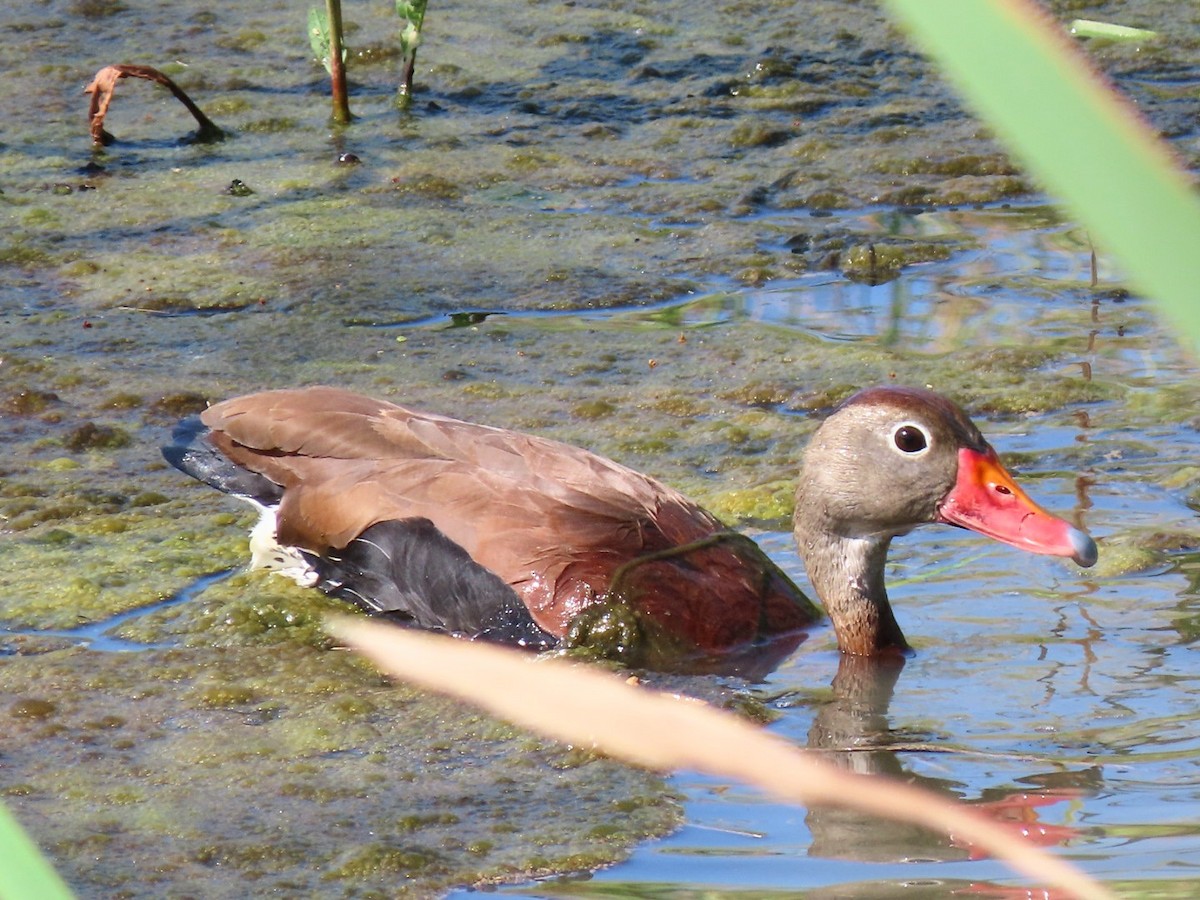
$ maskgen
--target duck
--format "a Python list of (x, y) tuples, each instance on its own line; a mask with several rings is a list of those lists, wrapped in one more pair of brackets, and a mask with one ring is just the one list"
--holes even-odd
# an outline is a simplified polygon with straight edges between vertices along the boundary
[[(655, 669), (761, 670), (786, 657), (824, 620), (820, 609), (758, 545), (676, 490), (640, 472), (585, 449), (547, 438), (420, 411), (333, 386), (262, 391), (225, 400), (180, 423), (162, 453), (169, 463), (197, 480), (254, 505), (261, 515), (250, 536), (251, 563), (413, 627), (541, 651), (579, 647)], [(1098, 548), (1089, 534), (1038, 506), (1019, 486), (966, 413), (950, 399), (926, 389), (885, 384), (861, 390), (838, 405), (817, 428), (804, 455), (795, 491), (794, 537), (814, 593), (830, 618), (841, 653), (872, 658), (911, 653), (888, 598), (883, 574), (891, 541), (919, 526), (939, 523), (964, 528), (1026, 551), (1069, 558), (1084, 568), (1097, 562)]]

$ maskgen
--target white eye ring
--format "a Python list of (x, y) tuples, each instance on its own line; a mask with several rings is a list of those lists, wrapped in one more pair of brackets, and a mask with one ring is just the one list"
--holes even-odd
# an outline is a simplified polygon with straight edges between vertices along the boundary
[(913, 422), (902, 422), (893, 428), (889, 445), (894, 451), (908, 458), (919, 457), (927, 453), (931, 446), (931, 441), (925, 428)]

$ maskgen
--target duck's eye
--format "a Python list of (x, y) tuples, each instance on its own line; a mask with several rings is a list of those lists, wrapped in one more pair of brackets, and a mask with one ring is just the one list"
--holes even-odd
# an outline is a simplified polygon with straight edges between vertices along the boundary
[(916, 454), (928, 448), (929, 442), (923, 430), (913, 424), (905, 424), (896, 428), (893, 434), (893, 440), (897, 449), (907, 454)]

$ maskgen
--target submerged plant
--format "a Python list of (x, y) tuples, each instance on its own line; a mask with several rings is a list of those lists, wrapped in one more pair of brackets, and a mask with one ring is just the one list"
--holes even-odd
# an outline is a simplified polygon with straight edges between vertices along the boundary
[(406, 22), (399, 39), (402, 53), (403, 65), (401, 84), (398, 91), (397, 104), (402, 108), (407, 108), (411, 101), (416, 54), (418, 48), (428, 0), (396, 0), (396, 13)]
[(311, 48), (331, 77), (332, 103), (332, 120), (339, 125), (347, 125), (351, 119), (345, 70), (346, 51), (343, 35), (340, 0), (326, 0), (326, 9), (323, 11), (316, 7), (311, 7), (308, 16), (308, 30)]

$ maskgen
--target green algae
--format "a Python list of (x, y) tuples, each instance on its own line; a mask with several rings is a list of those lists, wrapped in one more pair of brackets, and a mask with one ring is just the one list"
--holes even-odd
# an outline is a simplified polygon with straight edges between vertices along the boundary
[[(297, 647), (269, 657), (254, 649), (225, 651), (209, 662), (210, 650), (140, 654), (132, 665), (119, 655), (98, 656), (75, 650), (10, 659), (0, 669), (0, 684), (7, 693), (36, 670), (39, 681), (54, 685), (62, 698), (49, 716), (57, 730), (46, 731), (44, 715), (13, 718), (5, 759), (28, 777), (10, 780), (9, 800), (20, 814), (58, 823), (42, 840), (54, 850), (68, 881), (133, 891), (147, 874), (121, 864), (117, 850), (168, 842), (154, 870), (176, 879), (202, 878), (212, 896), (235, 895), (249, 881), (313, 894), (332, 882), (347, 890), (389, 890), (402, 875), (404, 890), (422, 893), (478, 879), (479, 857), (513, 876), (589, 856), (594, 866), (609, 860), (622, 844), (673, 823), (676, 812), (655, 802), (617, 809), (611, 799), (585, 790), (564, 806), (559, 792), (598, 776), (619, 783), (630, 798), (657, 791), (656, 779), (595, 758), (578, 761), (541, 787), (527, 782), (528, 766), (551, 764), (565, 752), (510, 730), (495, 732), (484, 719), (455, 705), (385, 685), (370, 669), (347, 654)], [(484, 785), (514, 742), (524, 790), (491, 793)], [(395, 761), (426, 755), (452, 774), (418, 781), (392, 775)], [(497, 840), (499, 822), (538, 835), (536, 860), (522, 857)], [(338, 722), (325, 712), (338, 704), (355, 706), (355, 723)], [(286, 702), (269, 704), (283, 677), (294, 683)], [(99, 834), (105, 835), (105, 861), (93, 859)], [(599, 838), (586, 833), (607, 823), (615, 830)], [(230, 696), (211, 703), (221, 683)], [(300, 824), (310, 815), (318, 821), (316, 831)], [(80, 654), (93, 659), (85, 669), (78, 665)], [(623, 840), (613, 845), (612, 834), (625, 829)], [(74, 764), (85, 756), (91, 758), (85, 769)], [(460, 844), (466, 856), (446, 849)], [(60, 811), (78, 805), (78, 815)]]
[(707, 500), (707, 508), (723, 520), (732, 525), (751, 522), (781, 526), (781, 530), (790, 530), (790, 523), (794, 510), (795, 480), (786, 480), (778, 482), (758, 485), (753, 487), (729, 490), (710, 496)]
[(1118, 578), (1171, 567), (1177, 559), (1189, 554), (1193, 556), (1200, 547), (1200, 530), (1152, 528), (1143, 528), (1135, 530), (1127, 530), (1109, 537), (1104, 544), (1104, 551), (1094, 570), (1098, 578)]
[[(27, 512), (9, 517), (10, 524), (23, 530), (0, 544), (0, 556), (9, 572), (0, 589), (0, 613), (7, 622), (35, 628), (68, 628), (88, 620), (99, 619), (167, 597), (190, 579), (235, 563), (244, 553), (244, 541), (230, 534), (224, 549), (214, 538), (228, 517), (220, 513), (210, 519), (185, 514), (173, 519), (169, 509), (174, 504), (154, 502), (152, 496), (131, 492), (109, 494), (109, 502), (98, 507), (94, 495), (80, 499), (74, 491), (67, 495), (48, 493)], [(199, 554), (191, 541), (205, 530), (210, 533)], [(67, 470), (65, 477), (78, 477), (78, 470)], [(198, 531), (189, 530), (187, 522), (197, 522)], [(59, 574), (55, 579), (46, 579), (47, 570)], [(9, 511), (22, 508), (14, 504), (5, 504)]]
[[(325, 614), (346, 609), (344, 605), (315, 591), (302, 589), (287, 579), (260, 571), (238, 573), (206, 589), (201, 602), (157, 611), (122, 627), (120, 635), (129, 640), (152, 643), (173, 639), (197, 646), (223, 646), (289, 644), (304, 644), (316, 647), (330, 646), (321, 626)], [(241, 555), (246, 553), (243, 543)]]
[(943, 244), (909, 242), (904, 244), (873, 243), (852, 246), (843, 251), (840, 257), (841, 271), (850, 279), (876, 285), (895, 279), (903, 268), (924, 262), (945, 259), (950, 256), (950, 248)]
[(28, 388), (17, 386), (2, 402), (3, 411), (10, 414), (24, 416), (41, 414), (47, 411), (58, 399), (58, 395), (51, 391)]
[(11, 717), (30, 719), (45, 719), (51, 717), (57, 710), (57, 704), (47, 699), (34, 697), (24, 697), (16, 700), (9, 707), (8, 712)]
[(350, 879), (360, 880), (366, 877), (378, 878), (382, 876), (402, 876), (407, 879), (444, 875), (448, 870), (442, 854), (431, 850), (390, 846), (377, 844), (370, 844), (355, 850), (352, 856), (324, 876), (325, 880), (334, 881)]
[(91, 450), (109, 450), (127, 446), (131, 443), (131, 436), (119, 427), (91, 422), (85, 422), (74, 429), (63, 438), (63, 448), (76, 453)]

